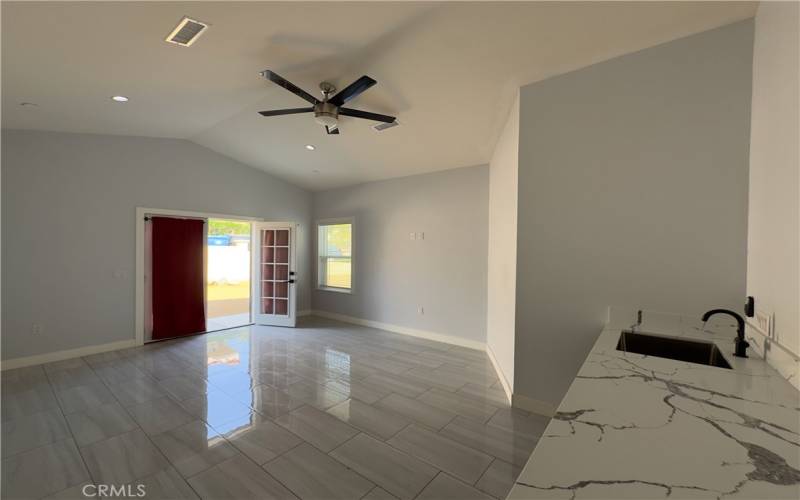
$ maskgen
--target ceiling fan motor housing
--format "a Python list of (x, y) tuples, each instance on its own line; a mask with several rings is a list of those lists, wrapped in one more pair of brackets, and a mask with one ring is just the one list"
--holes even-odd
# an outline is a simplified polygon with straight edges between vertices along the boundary
[(335, 105), (328, 102), (319, 102), (314, 107), (315, 121), (321, 125), (331, 127), (335, 127), (338, 121), (338, 107)]

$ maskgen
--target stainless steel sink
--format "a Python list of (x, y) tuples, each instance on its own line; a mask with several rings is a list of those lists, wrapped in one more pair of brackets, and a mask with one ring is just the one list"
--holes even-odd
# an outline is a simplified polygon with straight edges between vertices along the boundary
[(725, 359), (719, 349), (713, 343), (642, 334), (628, 331), (622, 331), (616, 349), (622, 351), (669, 359), (730, 369), (731, 367)]

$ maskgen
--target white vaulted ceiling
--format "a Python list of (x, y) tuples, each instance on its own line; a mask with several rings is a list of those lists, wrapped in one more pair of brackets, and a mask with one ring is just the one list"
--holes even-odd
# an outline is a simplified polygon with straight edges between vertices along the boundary
[[(315, 190), (488, 162), (497, 136), (519, 86), (619, 55), (754, 16), (756, 4), (739, 2), (612, 2), (466, 3), (358, 2), (354, 3), (166, 2), (2, 2), (2, 126), (7, 128), (185, 138), (301, 186)], [(271, 69), (317, 96), (319, 82), (326, 79), (341, 88), (364, 73), (378, 80), (378, 84), (348, 104), (352, 107), (397, 116), (402, 125), (379, 133), (370, 129), (374, 122), (342, 117), (340, 136), (327, 136), (310, 114), (265, 118), (255, 113), (260, 110), (304, 106), (305, 102), (259, 76), (262, 69)], [(185, 48), (162, 41), (184, 14), (212, 25), (193, 46)], [(128, 95), (130, 102), (118, 105), (108, 98), (113, 95)], [(315, 144), (316, 151), (306, 151), (304, 144)], [(39, 106), (20, 106), (20, 102), (34, 102)]]

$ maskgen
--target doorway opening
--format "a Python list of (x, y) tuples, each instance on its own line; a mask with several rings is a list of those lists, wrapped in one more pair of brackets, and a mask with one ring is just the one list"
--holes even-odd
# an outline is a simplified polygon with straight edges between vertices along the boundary
[(268, 326), (295, 326), (296, 311), (295, 232), (298, 225), (293, 222), (265, 222), (259, 218), (188, 211), (136, 207), (136, 343), (140, 344), (256, 324)]
[(247, 221), (226, 219), (208, 218), (206, 289), (206, 308), (207, 312), (206, 331), (212, 331), (243, 326), (251, 323), (251, 223)]

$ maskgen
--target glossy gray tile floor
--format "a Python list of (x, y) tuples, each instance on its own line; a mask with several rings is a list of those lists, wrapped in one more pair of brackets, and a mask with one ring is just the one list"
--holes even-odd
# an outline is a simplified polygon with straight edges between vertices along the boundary
[(147, 498), (374, 499), (504, 498), (547, 424), (546, 418), (508, 407), (491, 363), (483, 352), (313, 317), (303, 318), (295, 329), (252, 326), (16, 370), (2, 372), (2, 498), (82, 498), (83, 486), (105, 484), (128, 488), (134, 496), (143, 487)]

